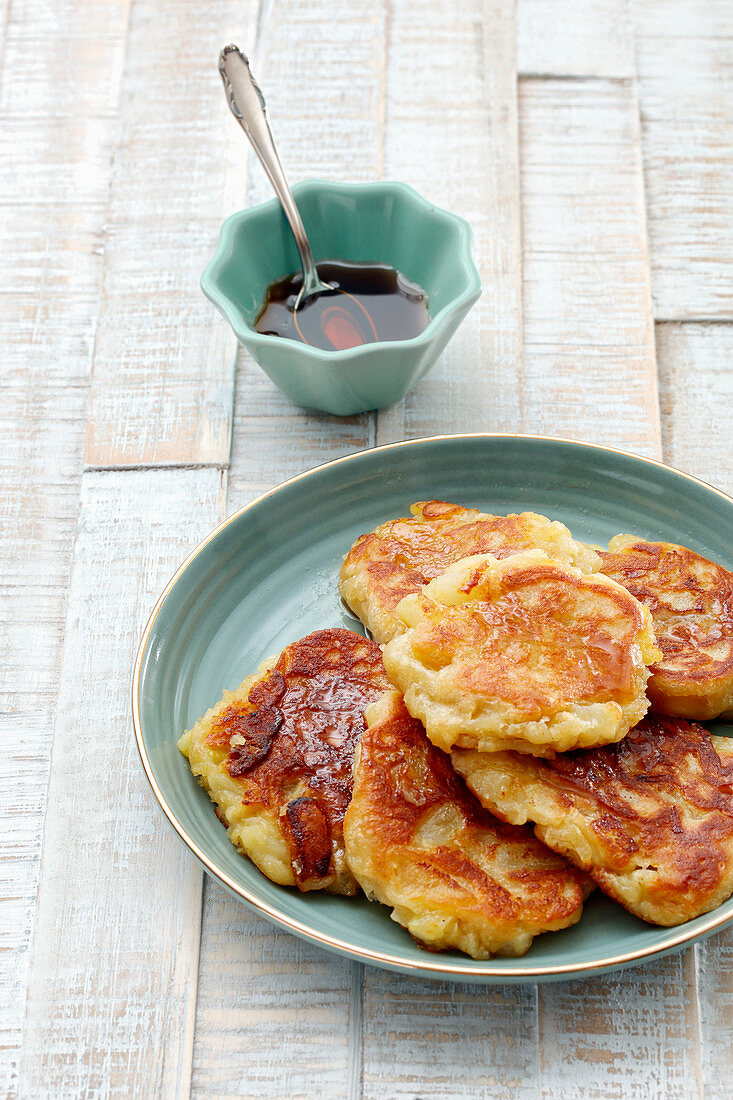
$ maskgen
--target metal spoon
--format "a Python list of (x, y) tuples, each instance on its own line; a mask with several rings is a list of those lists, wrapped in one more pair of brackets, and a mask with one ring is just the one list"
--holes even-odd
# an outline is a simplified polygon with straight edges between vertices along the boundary
[(319, 294), (336, 292), (336, 288), (325, 282), (319, 277), (304, 226), (290, 188), (287, 182), (268, 122), (264, 97), (250, 69), (248, 59), (236, 45), (228, 45), (220, 52), (219, 68), (230, 109), (244, 131), (266, 172), (281, 204), (294, 236), (300, 255), (304, 276), (294, 307), (296, 312), (310, 297)]

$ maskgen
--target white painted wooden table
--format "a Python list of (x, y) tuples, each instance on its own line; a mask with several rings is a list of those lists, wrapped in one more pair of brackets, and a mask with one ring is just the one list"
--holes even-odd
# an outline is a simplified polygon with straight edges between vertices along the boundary
[[(208, 880), (163, 822), (136, 759), (128, 702), (129, 674), (137, 639), (158, 590), (187, 551), (223, 516), (282, 479), (321, 461), (379, 443), (438, 432), (500, 430), (565, 435), (660, 457), (729, 491), (733, 332), (733, 0), (348, 0), (0, 0), (2, 46), (0, 198), (3, 356), (0, 385), (2, 635), (0, 929), (0, 1092), (3, 1097), (286, 1098), (723, 1098), (733, 1088), (733, 934), (726, 932), (679, 955), (611, 977), (542, 987), (475, 987), (421, 983), (339, 960), (270, 927)], [(216, 70), (217, 50), (231, 39), (250, 49), (291, 177), (401, 178), (471, 221), (485, 294), (433, 373), (398, 406), (376, 414), (337, 420), (290, 406), (235, 344), (196, 284), (224, 215), (269, 193), (226, 109)]]

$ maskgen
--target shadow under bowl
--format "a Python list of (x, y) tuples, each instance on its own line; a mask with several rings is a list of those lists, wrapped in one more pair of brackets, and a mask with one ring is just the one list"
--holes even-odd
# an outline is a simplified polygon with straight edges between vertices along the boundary
[(287, 339), (258, 333), (253, 326), (269, 286), (301, 268), (295, 242), (277, 199), (231, 215), (223, 224), (217, 249), (201, 278), (201, 289), (227, 319), (237, 338), (276, 385), (295, 403), (339, 415), (349, 415), (394, 404), (430, 369), (482, 291), (470, 250), (471, 232), (465, 220), (431, 204), (408, 185), (392, 182), (356, 184), (306, 180), (292, 188), (316, 258), (389, 264), (423, 288), (427, 295), (431, 319), (421, 334), (405, 341), (385, 341), (339, 351), (326, 351)]

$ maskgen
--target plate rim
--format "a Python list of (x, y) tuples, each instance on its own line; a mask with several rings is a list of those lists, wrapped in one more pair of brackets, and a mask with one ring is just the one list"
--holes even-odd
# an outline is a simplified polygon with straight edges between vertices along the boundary
[(328, 468), (349, 463), (364, 455), (449, 440), (507, 440), (516, 439), (548, 443), (561, 443), (629, 458), (646, 466), (671, 473), (713, 493), (733, 508), (733, 497), (704, 480), (661, 461), (618, 448), (560, 436), (505, 432), (448, 433), (414, 438), (362, 449), (319, 464), (289, 478), (251, 500), (216, 525), (188, 554), (160, 593), (146, 622), (137, 649), (131, 681), (132, 716), (136, 743), (142, 766), (155, 798), (172, 828), (208, 873), (232, 893), (274, 923), (318, 946), (355, 960), (420, 977), (518, 983), (546, 979), (565, 980), (618, 969), (649, 958), (656, 958), (701, 939), (733, 922), (733, 914), (715, 916), (715, 910), (704, 925), (692, 931), (673, 933), (661, 944), (565, 966), (550, 965), (521, 967), (508, 971), (489, 965), (438, 962), (429, 957), (419, 961), (396, 954), (358, 947), (339, 938), (317, 930), (277, 910), (233, 879), (210, 859), (176, 817), (155, 777), (143, 734), (140, 701), (142, 673), (149, 638), (165, 601), (199, 554), (233, 522), (262, 502), (285, 488)]

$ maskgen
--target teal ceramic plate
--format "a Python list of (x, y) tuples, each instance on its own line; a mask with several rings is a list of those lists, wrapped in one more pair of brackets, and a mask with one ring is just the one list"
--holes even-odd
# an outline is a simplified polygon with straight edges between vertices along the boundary
[(733, 569), (733, 500), (699, 481), (661, 465), (609, 449), (548, 438), (476, 435), (415, 440), (355, 454), (300, 475), (245, 507), (220, 525), (185, 561), (158, 601), (141, 642), (133, 680), (133, 709), (137, 739), (146, 773), (169, 821), (210, 874), (272, 921), (315, 943), (358, 960), (421, 976), (495, 982), (549, 980), (616, 969), (669, 952), (713, 931), (733, 919), (733, 901), (680, 927), (669, 929), (644, 924), (596, 891), (589, 900), (580, 923), (566, 931), (539, 936), (525, 957), (478, 962), (457, 953), (432, 954), (418, 948), (381, 905), (276, 887), (235, 851), (175, 744), (181, 732), (264, 659), (314, 629), (330, 626), (359, 627), (340, 603), (336, 578), (343, 556), (357, 536), (386, 520), (406, 513), (414, 500), (440, 498), (498, 513), (530, 509), (564, 521), (578, 538), (601, 543), (620, 531), (682, 543)]

